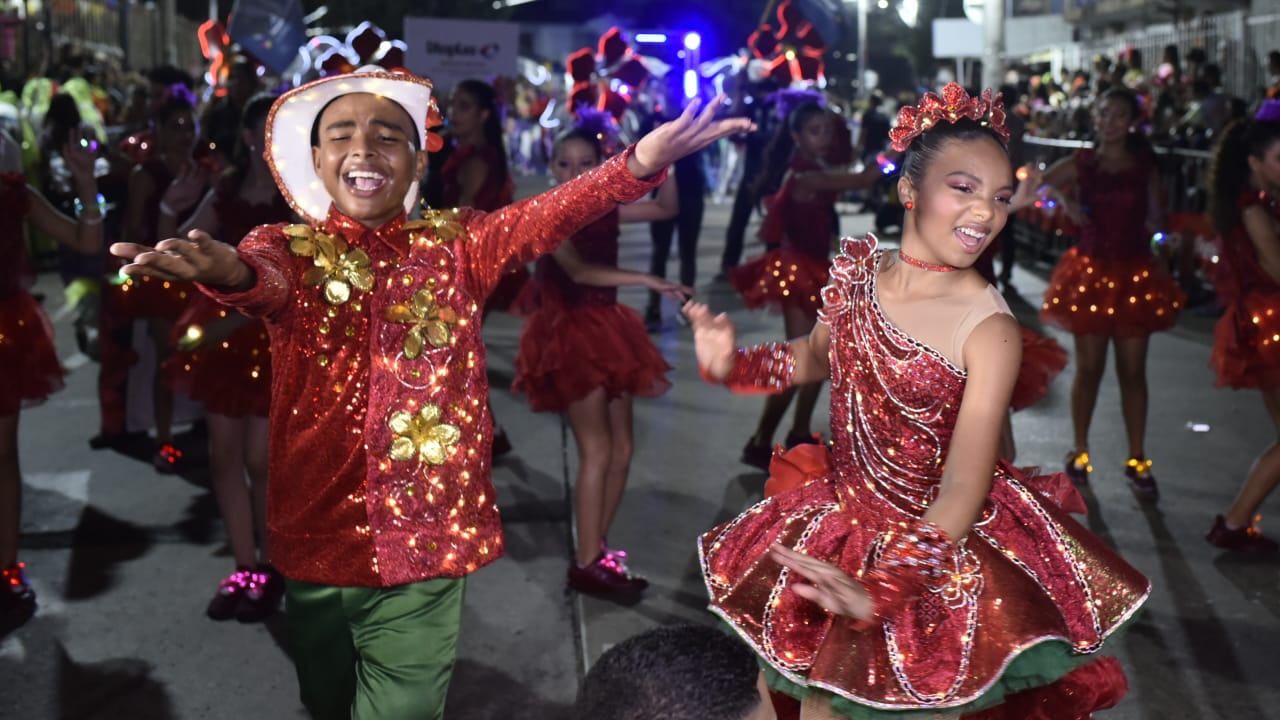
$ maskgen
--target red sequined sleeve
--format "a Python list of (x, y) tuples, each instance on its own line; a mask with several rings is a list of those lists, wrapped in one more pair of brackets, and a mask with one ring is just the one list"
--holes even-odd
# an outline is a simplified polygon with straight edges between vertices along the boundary
[(464, 221), (470, 239), (463, 245), (467, 253), (470, 279), (478, 295), (487, 297), (507, 268), (510, 261), (528, 262), (555, 249), (562, 241), (618, 205), (639, 200), (662, 183), (668, 173), (666, 169), (647, 179), (636, 179), (627, 168), (627, 161), (635, 150), (633, 146), (577, 178), (531, 198), (524, 199), (494, 212), (473, 214)]
[(220, 303), (250, 317), (259, 318), (271, 318), (283, 310), (291, 289), (291, 281), (287, 271), (290, 261), (287, 238), (282, 231), (284, 224), (258, 226), (249, 232), (236, 249), (241, 259), (254, 271), (256, 279), (254, 286), (242, 292), (228, 292), (221, 288), (198, 284), (201, 291)]

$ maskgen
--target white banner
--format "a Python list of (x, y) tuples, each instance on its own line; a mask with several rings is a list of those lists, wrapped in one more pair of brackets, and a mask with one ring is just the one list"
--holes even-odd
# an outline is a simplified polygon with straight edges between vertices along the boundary
[(490, 81), (496, 76), (512, 76), (516, 75), (519, 36), (517, 23), (447, 19), (427, 17), (404, 17), (404, 40), (409, 48), (404, 56), (407, 69), (432, 80), (438, 97), (445, 95), (461, 80), (471, 79)]

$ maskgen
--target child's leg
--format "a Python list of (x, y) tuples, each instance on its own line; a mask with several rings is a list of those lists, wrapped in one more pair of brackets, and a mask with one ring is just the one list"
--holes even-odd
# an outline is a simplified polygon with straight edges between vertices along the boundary
[[(822, 382), (797, 385), (794, 421), (788, 439), (811, 436), (811, 418), (822, 388)], [(786, 337), (790, 339), (808, 336), (816, 323), (816, 317), (798, 307), (787, 307), (784, 312)]]
[(609, 462), (605, 478), (604, 512), (601, 524), (601, 537), (606, 537), (614, 519), (627, 483), (630, 461), (633, 454), (633, 398), (627, 394), (608, 402), (608, 410), (611, 439)]
[(213, 489), (227, 534), (236, 567), (252, 567), (256, 561), (252, 508), (249, 487), (246, 483), (245, 474), (244, 420), (209, 412), (208, 419), (210, 442), (210, 465)]
[(755, 432), (749, 442), (756, 447), (769, 447), (773, 441), (773, 437), (797, 391), (796, 386), (779, 393), (767, 396), (765, 400), (764, 408)]
[[(1250, 526), (1257, 511), (1261, 504), (1280, 482), (1280, 439), (1272, 443), (1254, 462), (1238, 495), (1224, 519), (1229, 529), (1238, 529)], [(1263, 399), (1275, 427), (1278, 439), (1280, 436), (1280, 387), (1273, 387), (1262, 390)]]
[(0, 417), (0, 569), (8, 568), (17, 562), (17, 549), (20, 524), (21, 500), (21, 476), (18, 458), (18, 435), (19, 413)]
[(1109, 338), (1104, 336), (1084, 335), (1075, 335), (1075, 372), (1071, 392), (1071, 409), (1074, 438), (1074, 451), (1087, 451), (1089, 430), (1100, 384), (1106, 365), (1106, 351)]
[(264, 417), (248, 417), (243, 422), (243, 438), (245, 465), (249, 478), (252, 498), (253, 526), (257, 538), (258, 558), (261, 563), (270, 564), (270, 553), (269, 538), (266, 527), (267, 488), (268, 470), (268, 419)]
[(595, 561), (600, 554), (600, 548), (604, 533), (606, 482), (612, 447), (612, 434), (605, 390), (601, 387), (595, 389), (585, 397), (571, 404), (568, 409), (568, 417), (578, 450), (579, 466), (575, 488), (575, 503), (577, 534), (576, 564), (584, 567)]
[(1145, 430), (1148, 406), (1148, 388), (1146, 378), (1146, 364), (1149, 336), (1119, 338), (1114, 338), (1117, 375), (1120, 390), (1123, 414), (1131, 457), (1145, 458)]

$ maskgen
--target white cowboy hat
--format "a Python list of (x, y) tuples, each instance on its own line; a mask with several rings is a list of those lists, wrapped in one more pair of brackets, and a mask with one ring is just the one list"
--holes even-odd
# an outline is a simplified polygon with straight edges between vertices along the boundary
[[(409, 115), (418, 131), (418, 147), (425, 150), (428, 145), (427, 121), (432, 103), (432, 84), (430, 80), (404, 72), (389, 72), (378, 66), (365, 66), (353, 72), (322, 78), (288, 91), (276, 100), (267, 117), (265, 159), (286, 201), (309, 223), (320, 223), (327, 217), (332, 199), (314, 169), (311, 148), (311, 132), (318, 115), (329, 102), (340, 96), (353, 93), (367, 93), (387, 98), (399, 104)], [(412, 212), (418, 201), (418, 181), (415, 177), (404, 199), (406, 212)]]

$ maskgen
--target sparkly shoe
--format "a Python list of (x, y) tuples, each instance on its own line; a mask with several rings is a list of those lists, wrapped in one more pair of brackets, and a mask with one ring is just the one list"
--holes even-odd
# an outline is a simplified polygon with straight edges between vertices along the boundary
[(176, 474), (183, 468), (183, 452), (169, 442), (161, 445), (153, 457), (152, 462), (156, 471), (163, 474)]
[(243, 624), (261, 621), (277, 612), (285, 592), (284, 578), (274, 567), (262, 563), (248, 573), (247, 582), (244, 592), (235, 614), (236, 619)]
[(206, 615), (211, 619), (218, 621), (224, 621), (235, 617), (247, 586), (250, 573), (249, 568), (239, 568), (220, 582), (217, 592), (207, 606)]
[(1139, 457), (1131, 457), (1127, 462), (1124, 472), (1130, 483), (1131, 489), (1137, 494), (1145, 497), (1154, 498), (1158, 496), (1158, 489), (1156, 480), (1150, 471), (1153, 464), (1151, 460)]
[(607, 543), (602, 539), (601, 546), (602, 562), (619, 574), (632, 580), (638, 585), (639, 589), (646, 589), (649, 584), (646, 579), (632, 574), (627, 565), (627, 552), (608, 547)]
[(1066, 454), (1064, 472), (1075, 486), (1083, 486), (1088, 484), (1089, 475), (1092, 471), (1088, 451), (1078, 451), (1072, 450)]
[(620, 573), (614, 563), (607, 561), (603, 554), (594, 561), (585, 566), (571, 565), (568, 572), (568, 586), (578, 592), (610, 598), (625, 598), (637, 596), (647, 583)]
[(1206, 540), (1219, 548), (1266, 554), (1274, 553), (1280, 548), (1280, 544), (1266, 537), (1253, 525), (1237, 529), (1231, 529), (1226, 525), (1224, 516), (1217, 515), (1213, 526), (1206, 536)]
[(34, 591), (26, 580), (24, 572), (25, 563), (18, 563), (0, 571), (0, 638), (22, 626), (34, 615), (36, 608), (36, 596)]

